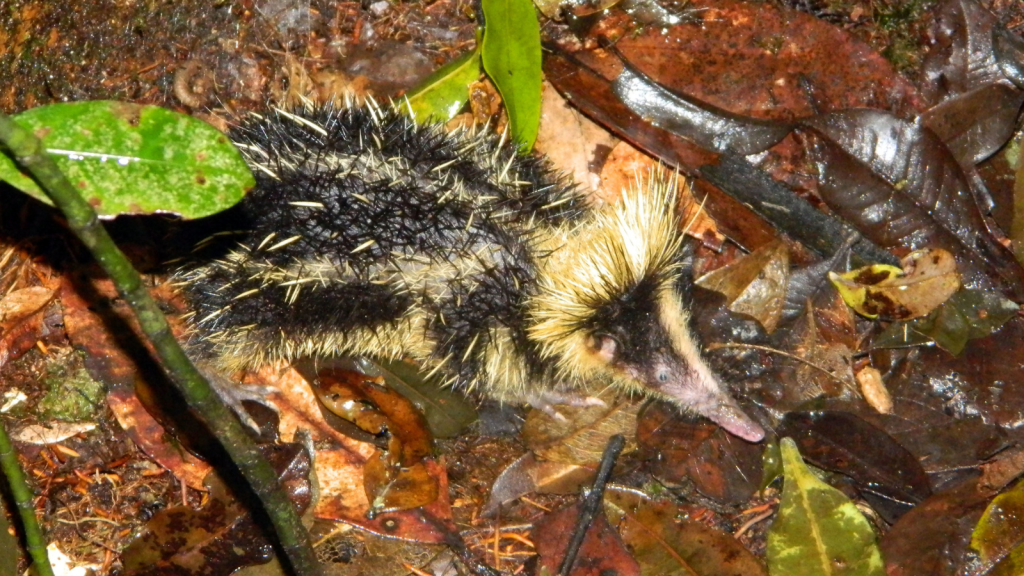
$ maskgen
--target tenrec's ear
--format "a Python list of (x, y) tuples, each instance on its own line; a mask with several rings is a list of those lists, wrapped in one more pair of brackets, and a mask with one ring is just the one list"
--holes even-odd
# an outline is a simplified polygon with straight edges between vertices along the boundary
[(596, 332), (590, 335), (589, 345), (596, 357), (606, 363), (611, 364), (616, 358), (619, 351), (619, 342), (613, 337), (605, 333)]

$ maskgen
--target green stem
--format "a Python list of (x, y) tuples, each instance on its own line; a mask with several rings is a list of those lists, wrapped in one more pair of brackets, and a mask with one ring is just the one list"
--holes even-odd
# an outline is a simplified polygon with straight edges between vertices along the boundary
[(140, 277), (107, 233), (91, 206), (85, 202), (47, 154), (37, 138), (5, 115), (0, 114), (0, 145), (6, 147), (21, 167), (27, 170), (65, 216), (69, 227), (90, 251), (115, 284), (121, 297), (130, 305), (138, 319), (141, 329), (145, 333), (172, 380), (187, 401), (219, 440), (260, 499), (273, 524), (282, 548), (296, 574), (304, 576), (321, 573), (310, 544), (308, 533), (301, 523), (299, 516), (280, 485), (277, 475), (229, 409), (221, 402), (205, 379), (189, 360), (173, 335), (164, 316), (144, 286)]
[(34, 496), (26, 481), (19, 464), (17, 455), (6, 432), (2, 420), (0, 420), (0, 466), (5, 476), (19, 514), (24, 531), (28, 552), (35, 567), (35, 573), (39, 576), (53, 576), (52, 568), (49, 562), (46, 546), (46, 542), (35, 515)]

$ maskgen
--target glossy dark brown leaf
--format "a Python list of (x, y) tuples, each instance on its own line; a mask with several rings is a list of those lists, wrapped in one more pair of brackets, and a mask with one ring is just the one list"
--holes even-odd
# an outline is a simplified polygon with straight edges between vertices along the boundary
[(762, 152), (777, 143), (789, 133), (791, 128), (787, 123), (767, 121), (736, 115), (714, 106), (670, 91), (654, 82), (647, 76), (627, 64), (613, 84), (613, 91), (628, 108), (654, 125), (689, 139), (703, 148), (717, 152), (731, 151), (738, 154), (747, 155)]
[(996, 426), (986, 423), (979, 417), (956, 419), (942, 411), (940, 406), (931, 406), (896, 395), (892, 414), (881, 414), (865, 411), (857, 413), (866, 420), (884, 430), (915, 456), (934, 483), (941, 482), (950, 475), (960, 476), (959, 471), (967, 472), (978, 467), (1009, 445), (1010, 441), (1006, 433)]
[(969, 481), (952, 490), (935, 495), (920, 504), (901, 518), (880, 542), (888, 576), (951, 576), (961, 574), (967, 560), (968, 546), (973, 529), (994, 493), (981, 487), (977, 481)]
[(650, 406), (641, 416), (637, 430), (637, 441), (650, 456), (649, 460), (653, 473), (672, 483), (689, 477), (701, 493), (724, 503), (734, 504), (747, 500), (757, 489), (762, 476), (761, 445), (746, 443), (708, 422), (692, 422), (679, 414), (674, 407), (661, 403)]
[(1024, 89), (1024, 40), (1000, 26), (995, 28), (993, 32), (993, 46), (997, 62), (1005, 76), (1019, 88)]
[(869, 110), (849, 110), (803, 120), (808, 129), (802, 131), (810, 153), (819, 170), (819, 193), (830, 208), (882, 247), (912, 250), (927, 247), (941, 247), (955, 255), (964, 284), (969, 287), (995, 287), (1024, 300), (1024, 271), (1011, 254), (988, 230), (963, 171), (947, 148), (930, 130), (879, 111)]
[(776, 431), (778, 435), (792, 437), (796, 442), (804, 458), (815, 465), (850, 477), (883, 517), (894, 520), (930, 495), (931, 491), (927, 477), (916, 458), (886, 433), (852, 414), (843, 412), (822, 411), (818, 412), (792, 412), (786, 415)]
[(1024, 101), (1024, 91), (1006, 82), (999, 82), (979, 87), (969, 92), (949, 97), (921, 115), (920, 122), (932, 130), (946, 145), (957, 161), (964, 167), (970, 167), (983, 161), (1005, 145), (1013, 135), (1021, 105)]
[(964, 94), (981, 87), (999, 82), (1004, 76), (997, 62), (993, 48), (992, 31), (997, 19), (975, 0), (943, 0), (936, 8), (928, 36), (930, 42), (922, 66), (922, 93), (930, 102), (937, 103), (952, 95)]
[(905, 388), (922, 387), (930, 395), (940, 398), (945, 410), (959, 418), (980, 415), (987, 421), (1010, 430), (1019, 429), (1019, 423), (1024, 420), (1024, 386), (1020, 386), (1020, 375), (1024, 365), (1024, 318), (1016, 316), (991, 336), (972, 341), (961, 356), (953, 358), (945, 351), (934, 348), (922, 348), (914, 366), (915, 374), (900, 386)]

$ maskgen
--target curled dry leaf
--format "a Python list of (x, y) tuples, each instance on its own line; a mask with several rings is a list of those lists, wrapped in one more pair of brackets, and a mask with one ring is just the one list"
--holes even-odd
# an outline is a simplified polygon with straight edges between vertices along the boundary
[(696, 281), (698, 286), (723, 293), (727, 299), (730, 310), (756, 318), (769, 333), (775, 329), (782, 315), (789, 275), (789, 255), (785, 244), (780, 241), (775, 241), (756, 250), (748, 255), (703, 276)]
[(268, 399), (277, 407), (280, 417), (280, 436), (287, 442), (301, 431), (308, 431), (316, 447), (314, 466), (320, 494), (313, 511), (315, 518), (342, 521), (384, 536), (428, 543), (444, 543), (451, 516), (447, 479), (444, 467), (429, 459), (423, 461), (429, 475), (437, 485), (438, 498), (425, 507), (405, 511), (380, 513), (368, 518), (372, 506), (364, 486), (366, 464), (376, 454), (374, 445), (356, 440), (338, 431), (327, 422), (309, 383), (294, 367), (283, 370), (277, 366), (268, 366), (253, 376), (260, 382), (271, 383), (276, 390)]
[(579, 493), (581, 487), (592, 484), (596, 473), (595, 468), (568, 463), (539, 461), (533, 452), (528, 452), (504, 469), (492, 486), (489, 498), (481, 512), (481, 517), (490, 518), (496, 515), (500, 507), (520, 497), (530, 493), (573, 494)]
[(909, 319), (925, 316), (949, 299), (961, 287), (954, 256), (945, 250), (935, 248), (914, 251), (901, 261), (902, 269), (884, 265), (873, 265), (857, 269), (844, 274), (829, 273), (830, 278), (847, 303), (860, 314), (868, 318)]
[(550, 461), (583, 465), (599, 463), (610, 436), (621, 433), (627, 437), (625, 453), (635, 450), (635, 436), (637, 414), (641, 405), (626, 398), (605, 398), (606, 405), (575, 408), (566, 406), (558, 406), (563, 419), (557, 419), (539, 410), (532, 410), (527, 416), (522, 433), (525, 442), (538, 457)]
[(348, 420), (367, 432), (387, 438), (387, 451), (378, 450), (366, 460), (363, 470), (363, 486), (370, 505), (368, 516), (372, 518), (382, 513), (408, 510), (431, 504), (438, 499), (438, 479), (424, 461), (432, 451), (432, 441), (423, 416), (408, 399), (383, 385), (383, 377), (370, 377), (350, 370), (330, 369), (321, 370), (314, 390), (318, 397), (330, 411)]

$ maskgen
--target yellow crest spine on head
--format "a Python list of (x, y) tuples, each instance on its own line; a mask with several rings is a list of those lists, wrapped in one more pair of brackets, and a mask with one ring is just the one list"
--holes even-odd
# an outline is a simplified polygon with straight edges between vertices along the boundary
[(541, 346), (543, 356), (559, 361), (559, 376), (570, 384), (606, 370), (606, 363), (592, 360), (586, 350), (592, 316), (602, 306), (627, 293), (643, 281), (654, 281), (661, 286), (672, 283), (679, 272), (677, 257), (683, 237), (676, 208), (676, 178), (654, 177), (646, 186), (639, 184), (624, 192), (620, 201), (595, 212), (575, 228), (559, 230), (550, 242), (550, 253), (541, 266), (538, 292), (530, 304), (532, 322), (528, 329), (529, 337)]

